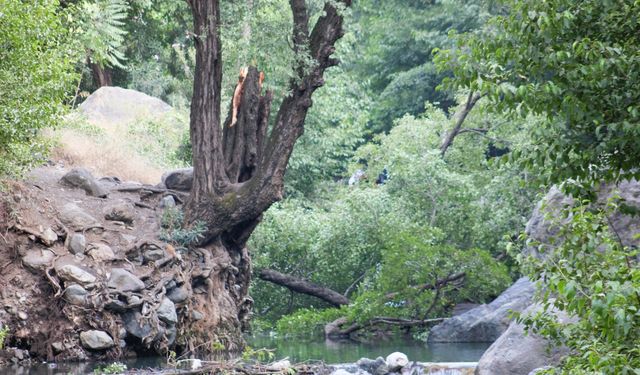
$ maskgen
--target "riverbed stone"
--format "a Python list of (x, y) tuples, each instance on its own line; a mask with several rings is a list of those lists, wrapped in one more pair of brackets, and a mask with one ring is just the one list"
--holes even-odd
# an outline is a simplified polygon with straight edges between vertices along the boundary
[(104, 215), (106, 220), (115, 221), (120, 221), (129, 224), (133, 223), (136, 216), (135, 206), (132, 203), (124, 201), (120, 201), (106, 207), (104, 211)]
[(80, 333), (80, 341), (82, 346), (87, 349), (96, 350), (102, 350), (110, 348), (115, 345), (113, 340), (106, 332), (97, 330), (88, 330)]
[(82, 284), (87, 284), (92, 283), (96, 281), (96, 277), (90, 273), (79, 267), (71, 264), (65, 264), (60, 267), (56, 266), (56, 272), (61, 279), (69, 281), (73, 281)]
[(108, 245), (101, 243), (90, 243), (88, 247), (88, 251), (87, 252), (90, 257), (99, 262), (110, 261), (114, 260), (116, 258), (114, 253), (112, 249)]
[(386, 364), (390, 371), (396, 371), (405, 366), (409, 363), (409, 359), (404, 353), (398, 352), (393, 352), (387, 356), (385, 360)]
[(84, 253), (86, 249), (86, 238), (83, 234), (79, 233), (73, 233), (70, 238), (69, 243), (69, 251), (73, 254), (84, 254)]
[(49, 266), (52, 262), (55, 257), (55, 255), (52, 251), (44, 249), (31, 249), (26, 252), (22, 259), (23, 264), (27, 267), (34, 270), (40, 270)]
[(174, 303), (167, 298), (163, 298), (163, 299), (157, 309), (156, 313), (159, 319), (164, 321), (167, 323), (173, 324), (177, 323), (177, 315)]
[(428, 338), (428, 342), (493, 342), (505, 332), (510, 324), (512, 311), (519, 312), (527, 308), (531, 303), (535, 288), (535, 284), (526, 277), (522, 277), (493, 301), (486, 305), (481, 305), (466, 312), (448, 319), (432, 328)]
[(86, 290), (81, 286), (76, 284), (72, 284), (66, 288), (63, 295), (66, 301), (71, 304), (76, 305), (84, 305), (86, 302), (86, 298), (88, 294), (87, 290)]
[(102, 198), (107, 198), (108, 192), (92, 175), (86, 168), (75, 168), (63, 176), (61, 180), (62, 183), (73, 187), (82, 188), (89, 195)]
[(124, 269), (120, 268), (114, 268), (111, 270), (111, 274), (107, 282), (107, 286), (110, 288), (116, 289), (124, 292), (129, 291), (137, 291), (141, 290), (145, 288), (145, 284), (138, 278), (134, 275)]
[(383, 357), (377, 357), (375, 360), (367, 358), (362, 358), (357, 361), (356, 364), (359, 368), (371, 374), (378, 374), (382, 372), (386, 373), (387, 369), (386, 362)]

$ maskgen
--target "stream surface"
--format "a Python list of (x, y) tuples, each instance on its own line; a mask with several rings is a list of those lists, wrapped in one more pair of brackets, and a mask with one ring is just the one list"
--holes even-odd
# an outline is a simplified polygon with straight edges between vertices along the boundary
[[(405, 353), (411, 361), (430, 362), (477, 362), (491, 343), (462, 343), (428, 344), (407, 338), (397, 338), (366, 343), (351, 341), (308, 341), (288, 338), (284, 339), (266, 336), (248, 337), (248, 344), (255, 349), (263, 348), (275, 349), (275, 359), (281, 359), (287, 357), (293, 362), (322, 361), (328, 364), (347, 363), (352, 363), (363, 357), (374, 359), (380, 356), (385, 357), (392, 352), (399, 351)], [(94, 369), (102, 367), (111, 363), (84, 362), (86, 363), (44, 363), (27, 366), (15, 365), (0, 369), (0, 375), (67, 375), (92, 374)], [(163, 368), (166, 364), (166, 357), (147, 357), (131, 360), (120, 361), (127, 365), (128, 370), (137, 369)]]

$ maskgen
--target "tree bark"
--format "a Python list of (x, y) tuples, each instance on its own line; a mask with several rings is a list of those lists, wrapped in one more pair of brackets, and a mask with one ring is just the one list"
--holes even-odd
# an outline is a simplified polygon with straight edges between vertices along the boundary
[(111, 69), (104, 67), (97, 63), (89, 62), (92, 72), (94, 82), (98, 88), (105, 86), (112, 86), (112, 80)]
[(294, 23), (292, 36), (299, 65), (293, 68), (298, 75), (289, 83), (289, 93), (282, 101), (269, 132), (269, 121), (272, 98), (272, 92), (260, 93), (258, 69), (250, 67), (244, 82), (236, 123), (232, 128), (230, 117), (222, 124), (220, 110), (222, 71), (222, 54), (220, 36), (220, 13), (219, 0), (187, 0), (193, 14), (196, 54), (196, 63), (190, 122), (194, 175), (193, 186), (185, 205), (185, 222), (189, 225), (204, 221), (206, 229), (198, 248), (189, 260), (193, 265), (191, 283), (205, 289), (207, 293), (197, 294), (192, 306), (205, 314), (205, 320), (187, 322), (181, 329), (190, 333), (187, 349), (193, 349), (205, 343), (221, 342), (227, 350), (239, 349), (244, 343), (240, 332), (249, 316), (252, 301), (248, 294), (252, 262), (246, 247), (247, 240), (259, 222), (263, 212), (282, 197), (284, 184), (284, 172), (296, 140), (300, 137), (313, 92), (324, 83), (323, 74), (327, 68), (337, 64), (337, 60), (331, 58), (335, 43), (343, 34), (341, 12), (335, 8), (337, 2), (350, 7), (351, 0), (332, 1), (325, 4), (323, 15), (317, 21), (312, 31), (308, 32), (308, 10), (304, 0), (290, 0)]
[(461, 128), (466, 118), (477, 102), (482, 96), (478, 93), (470, 92), (468, 96), (467, 101), (461, 111), (456, 114), (456, 121), (453, 129), (448, 132), (440, 148), (441, 156), (444, 157), (448, 148), (452, 145), (455, 138), (461, 132)]
[(283, 274), (277, 271), (269, 269), (264, 269), (259, 272), (258, 277), (263, 280), (271, 282), (278, 285), (283, 286), (295, 292), (313, 296), (323, 300), (337, 307), (350, 304), (348, 298), (341, 294), (333, 290), (290, 275)]

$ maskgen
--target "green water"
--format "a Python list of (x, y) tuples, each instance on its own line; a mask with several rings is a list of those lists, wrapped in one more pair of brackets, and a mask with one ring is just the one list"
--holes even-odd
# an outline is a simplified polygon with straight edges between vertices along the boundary
[(397, 338), (366, 343), (350, 341), (313, 341), (309, 342), (289, 339), (281, 339), (264, 336), (250, 337), (247, 342), (254, 348), (274, 348), (276, 358), (289, 357), (292, 362), (299, 362), (309, 360), (320, 360), (326, 363), (343, 363), (354, 362), (363, 357), (374, 359), (379, 356), (385, 357), (389, 354), (396, 351), (405, 353), (411, 361), (430, 362), (473, 362), (478, 361), (484, 352), (490, 345), (490, 343), (465, 343), (427, 344), (407, 338)]
[[(275, 359), (281, 359), (287, 357), (293, 362), (316, 361), (322, 361), (329, 364), (346, 363), (354, 362), (363, 357), (374, 359), (379, 356), (385, 357), (392, 352), (399, 351), (405, 353), (411, 361), (430, 362), (474, 362), (478, 360), (490, 344), (486, 343), (467, 343), (427, 344), (406, 338), (397, 338), (389, 340), (378, 340), (374, 342), (362, 343), (351, 341), (305, 341), (290, 339), (280, 339), (267, 336), (247, 337), (248, 344), (255, 349), (264, 348), (275, 349)], [(12, 366), (0, 369), (0, 375), (46, 375), (91, 374), (95, 368), (105, 364), (85, 362), (86, 363), (44, 363), (27, 366)], [(166, 363), (166, 359), (162, 357), (148, 357), (122, 361), (130, 369), (141, 369), (162, 368)]]

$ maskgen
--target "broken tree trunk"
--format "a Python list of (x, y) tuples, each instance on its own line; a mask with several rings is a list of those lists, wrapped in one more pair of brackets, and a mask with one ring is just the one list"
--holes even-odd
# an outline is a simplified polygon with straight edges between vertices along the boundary
[(315, 284), (303, 279), (290, 275), (283, 274), (277, 271), (269, 269), (263, 269), (258, 273), (258, 277), (263, 280), (268, 281), (287, 288), (295, 292), (301, 293), (313, 296), (323, 300), (337, 307), (350, 304), (348, 298), (341, 294), (331, 289)]
[(205, 318), (199, 321), (189, 321), (182, 328), (184, 332), (190, 332), (188, 348), (194, 348), (206, 343), (219, 342), (228, 350), (239, 349), (243, 344), (241, 332), (249, 315), (252, 301), (248, 294), (251, 270), (251, 260), (245, 245), (264, 212), (283, 195), (285, 169), (296, 141), (303, 134), (303, 126), (313, 92), (324, 83), (323, 74), (327, 68), (337, 64), (337, 60), (331, 58), (335, 43), (343, 34), (342, 15), (336, 6), (350, 6), (351, 0), (332, 1), (326, 3), (322, 14), (310, 33), (307, 6), (305, 0), (290, 0), (294, 23), (292, 38), (299, 66), (295, 67), (296, 77), (290, 81), (288, 95), (283, 99), (271, 127), (269, 123), (272, 92), (260, 93), (259, 71), (254, 67), (249, 67), (241, 92), (241, 98), (236, 122), (233, 127), (229, 118), (222, 124), (220, 110), (222, 71), (222, 54), (220, 36), (220, 15), (219, 0), (187, 0), (193, 13), (196, 61), (190, 123), (191, 140), (193, 151), (194, 183), (185, 208), (185, 221), (189, 226), (202, 221), (206, 228), (200, 244), (199, 257), (192, 257), (194, 270), (191, 276), (192, 284), (199, 286), (207, 292), (195, 295), (193, 306), (204, 312)]

